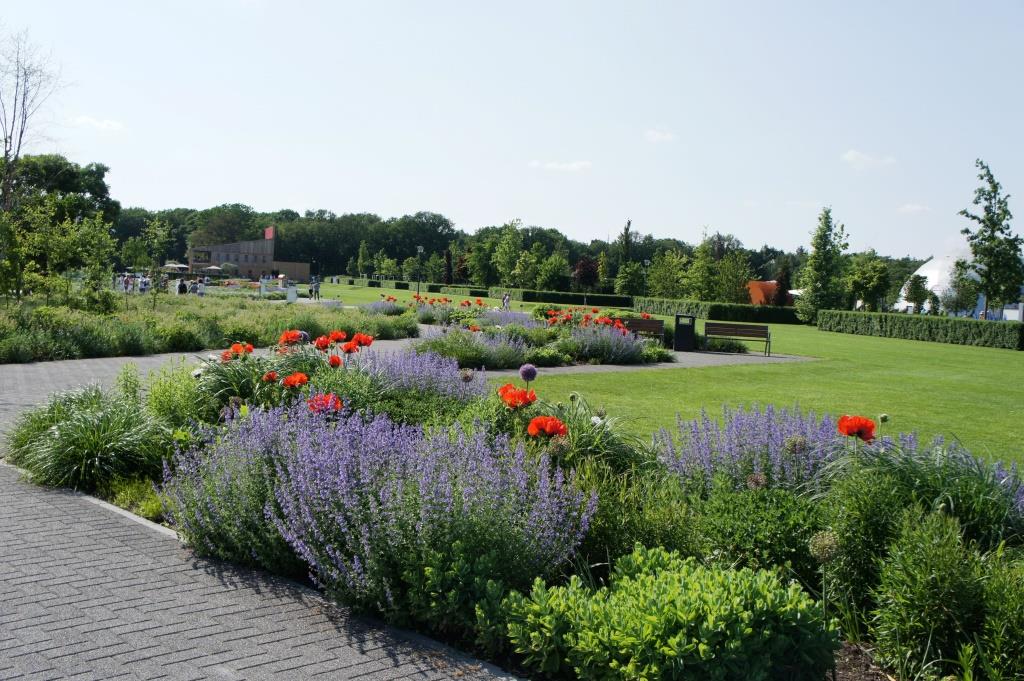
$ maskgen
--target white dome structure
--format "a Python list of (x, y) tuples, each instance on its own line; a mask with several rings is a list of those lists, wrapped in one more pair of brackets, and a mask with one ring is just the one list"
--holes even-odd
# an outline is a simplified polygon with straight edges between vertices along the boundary
[[(966, 246), (953, 252), (937, 257), (933, 257), (920, 266), (913, 274), (925, 277), (927, 289), (939, 297), (952, 286), (956, 264), (958, 260), (972, 261), (972, 254)], [(1020, 320), (1021, 304), (1009, 305), (1002, 309), (989, 309), (989, 319), (1011, 319)], [(905, 282), (899, 298), (893, 307), (895, 311), (906, 312), (913, 312), (913, 304), (907, 301), (904, 296), (907, 282)], [(968, 315), (977, 318), (984, 308), (984, 298), (980, 294), (974, 308)], [(931, 301), (925, 301), (923, 311), (931, 312)], [(978, 280), (977, 274), (969, 271), (968, 275), (973, 279)]]

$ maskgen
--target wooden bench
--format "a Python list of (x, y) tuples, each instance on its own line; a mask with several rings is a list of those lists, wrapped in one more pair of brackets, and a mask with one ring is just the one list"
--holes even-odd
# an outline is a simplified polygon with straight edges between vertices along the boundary
[(757, 325), (707, 321), (704, 328), (704, 335), (708, 338), (719, 338), (731, 340), (743, 340), (764, 341), (765, 345), (764, 355), (770, 356), (770, 333), (768, 325)]
[(646, 319), (635, 317), (629, 317), (625, 318), (620, 318), (626, 329), (636, 334), (656, 338), (662, 342), (664, 338), (664, 322), (660, 319)]

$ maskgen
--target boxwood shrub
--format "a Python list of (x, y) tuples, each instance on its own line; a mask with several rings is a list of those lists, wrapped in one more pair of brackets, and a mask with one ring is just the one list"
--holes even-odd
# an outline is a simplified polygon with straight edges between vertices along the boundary
[(668, 316), (676, 314), (692, 315), (698, 318), (722, 321), (787, 324), (800, 324), (800, 320), (796, 317), (795, 308), (766, 305), (752, 305), (677, 299), (669, 299), (642, 297), (633, 298), (633, 306), (636, 311)]
[(486, 288), (452, 286), (441, 286), (439, 292), (445, 294), (476, 297), (486, 297), (490, 294)]
[(1024, 350), (1024, 324), (1017, 322), (1001, 322), (952, 317), (944, 317), (894, 313), (873, 313), (831, 310), (823, 310), (818, 313), (817, 321), (819, 330), (835, 332), (947, 343)]
[(826, 621), (821, 607), (795, 583), (786, 585), (775, 572), (707, 567), (664, 550), (637, 547), (632, 554), (617, 560), (609, 585), (593, 591), (574, 575), (568, 585), (549, 588), (539, 579), (528, 596), (513, 592), (504, 601), (510, 641), (527, 666), (553, 677), (601, 680), (679, 678), (699, 680), (736, 679), (763, 679), (820, 680), (833, 665), (833, 655), (839, 644), (834, 625)]

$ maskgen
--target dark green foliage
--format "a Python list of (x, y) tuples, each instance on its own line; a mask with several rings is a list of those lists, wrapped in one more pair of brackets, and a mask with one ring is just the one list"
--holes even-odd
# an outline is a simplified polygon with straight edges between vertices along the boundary
[(527, 351), (525, 357), (525, 362), (540, 367), (552, 367), (565, 365), (571, 363), (572, 359), (571, 357), (560, 352), (557, 348), (550, 346), (543, 346), (539, 347), (530, 347)]
[(956, 658), (961, 645), (971, 642), (973, 634), (981, 630), (985, 618), (984, 577), (981, 561), (977, 553), (964, 543), (956, 518), (940, 513), (930, 513), (923, 517), (918, 509), (908, 509), (901, 520), (899, 532), (881, 569), (879, 586), (875, 593), (876, 605), (871, 626), (876, 645), (876, 659), (886, 666), (897, 670), (904, 679), (923, 672), (936, 677), (954, 672)]
[(819, 510), (813, 502), (788, 490), (777, 488), (760, 488), (755, 480), (754, 489), (734, 490), (730, 479), (716, 483), (700, 510), (699, 526), (701, 553), (709, 559), (726, 565), (756, 569), (784, 568), (783, 573), (786, 577), (794, 576), (807, 586), (819, 584), (818, 565), (809, 552), (808, 541), (821, 527)]
[(637, 549), (617, 561), (608, 587), (590, 590), (574, 575), (567, 586), (548, 588), (538, 579), (528, 597), (513, 591), (505, 601), (511, 642), (529, 668), (557, 678), (613, 679), (762, 680), (820, 681), (832, 666), (833, 651), (839, 647), (836, 632), (825, 620), (820, 607), (795, 584), (786, 586), (774, 573), (704, 567), (662, 549)]
[(1024, 556), (1011, 559), (999, 552), (987, 557), (986, 566), (988, 576), (985, 582), (985, 597), (986, 617), (978, 643), (979, 661), (988, 678), (999, 681), (1024, 678)]
[(800, 323), (793, 308), (770, 305), (748, 305), (687, 300), (679, 300), (639, 297), (634, 297), (633, 304), (636, 311), (659, 315), (670, 316), (677, 314), (691, 315), (701, 319), (739, 322), (796, 324)]
[(1024, 351), (1024, 324), (1017, 322), (999, 322), (950, 317), (942, 317), (889, 313), (871, 313), (831, 310), (820, 310), (818, 314), (818, 330), (865, 335), (1001, 348)]
[(634, 300), (632, 296), (556, 291), (542, 291), (523, 289), (493, 287), (489, 289), (490, 297), (500, 299), (507, 291), (513, 300), (528, 302), (545, 302), (554, 304), (577, 305), (587, 305), (599, 307), (631, 307)]
[(484, 288), (475, 288), (448, 286), (442, 286), (439, 292), (445, 294), (460, 296), (475, 297), (488, 297), (488, 290)]

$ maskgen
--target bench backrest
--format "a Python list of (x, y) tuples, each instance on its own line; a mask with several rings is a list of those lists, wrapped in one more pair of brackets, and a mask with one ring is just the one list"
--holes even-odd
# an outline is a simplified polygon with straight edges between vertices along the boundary
[(622, 318), (623, 325), (631, 331), (646, 333), (664, 334), (664, 321), (660, 319), (626, 318)]
[(732, 323), (714, 322), (705, 322), (705, 335), (710, 336), (746, 338), (759, 339), (769, 339), (769, 327), (765, 325), (736, 324)]

